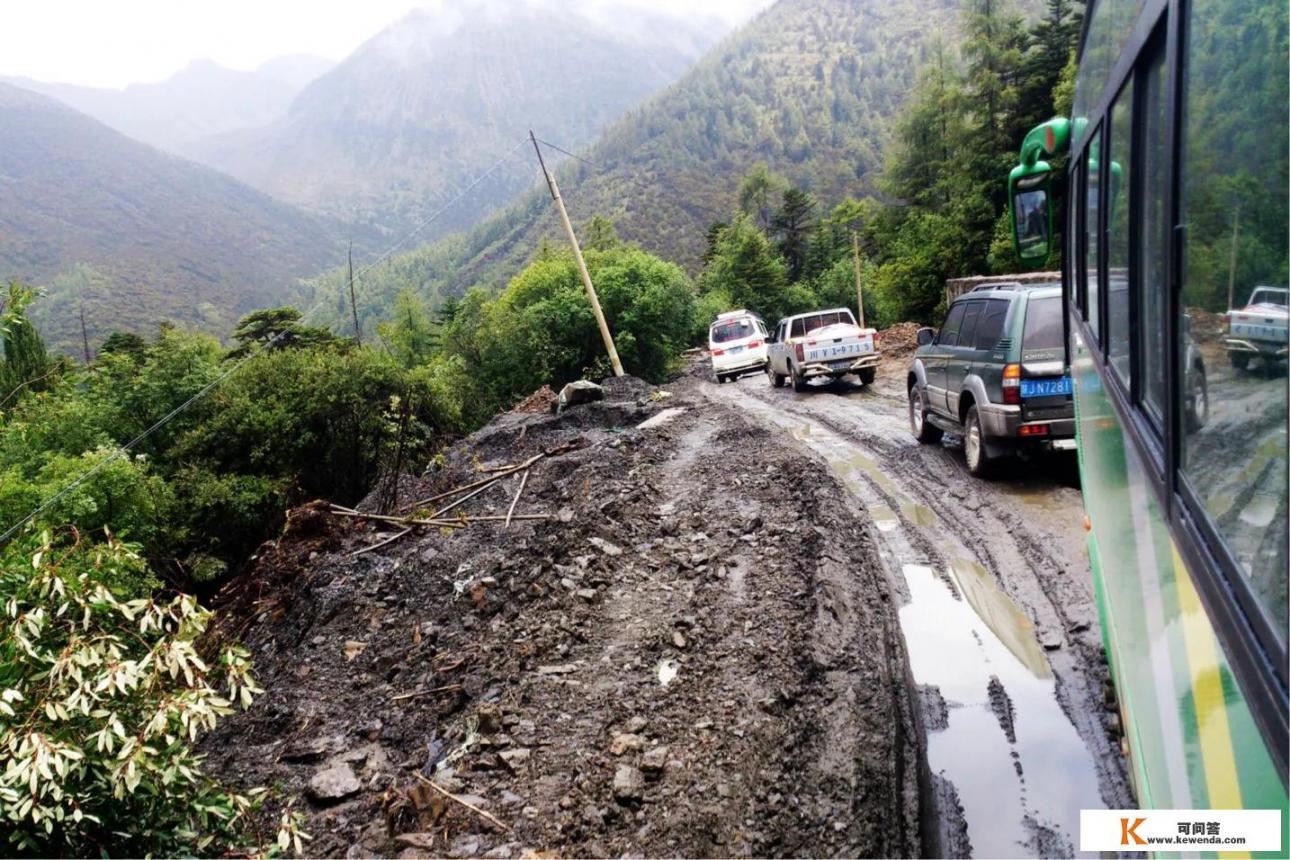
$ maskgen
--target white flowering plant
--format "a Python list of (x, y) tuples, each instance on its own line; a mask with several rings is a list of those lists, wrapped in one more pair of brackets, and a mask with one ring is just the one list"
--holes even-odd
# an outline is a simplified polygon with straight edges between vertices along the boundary
[(276, 834), (260, 840), (254, 824), (265, 796), (263, 788), (239, 795), (202, 772), (202, 757), (194, 748), (199, 736), (261, 692), (252, 676), (249, 653), (236, 645), (221, 646), (214, 655), (203, 655), (200, 641), (211, 615), (189, 594), (167, 594), (154, 587), (143, 561), (132, 548), (108, 535), (105, 541), (87, 543), (75, 533), (31, 532), (0, 550), (0, 818), (10, 843), (7, 853), (55, 856), (239, 853), (301, 852), (299, 817), (287, 809)]

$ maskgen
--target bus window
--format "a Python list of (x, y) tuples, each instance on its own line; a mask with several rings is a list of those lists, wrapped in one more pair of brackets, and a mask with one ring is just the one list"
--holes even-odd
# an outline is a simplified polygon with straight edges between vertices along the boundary
[(1286, 286), (1290, 211), (1287, 194), (1290, 141), (1284, 30), (1264, 24), (1270, 10), (1284, 9), (1283, 0), (1195, 0), (1190, 6), (1185, 49), (1183, 107), (1182, 219), (1185, 226), (1182, 275), (1183, 341), (1177, 354), (1179, 391), (1186, 418), (1182, 442), (1183, 473), (1283, 637), (1287, 622), (1287, 459), (1286, 315), (1270, 312), (1257, 314), (1259, 324), (1246, 331), (1224, 323), (1224, 311), (1243, 309), (1258, 285)]
[(1084, 230), (1086, 238), (1086, 258), (1085, 267), (1087, 282), (1086, 286), (1087, 294), (1086, 319), (1096, 338), (1100, 344), (1099, 264), (1098, 260), (1099, 240), (1099, 178), (1101, 171), (1102, 134), (1100, 129), (1092, 140), (1085, 154), (1084, 168), (1087, 192), (1085, 199)]
[(1107, 300), (1105, 325), (1109, 365), (1127, 386), (1130, 381), (1130, 336), (1129, 327), (1130, 305), (1130, 201), (1134, 195), (1130, 172), (1133, 129), (1133, 84), (1130, 78), (1112, 105), (1107, 147), (1109, 158), (1106, 175), (1108, 179), (1107, 230)]
[(1083, 228), (1080, 218), (1082, 211), (1082, 200), (1079, 193), (1081, 186), (1083, 172), (1082, 165), (1077, 164), (1071, 172), (1068, 188), (1069, 213), (1065, 232), (1067, 243), (1067, 251), (1065, 257), (1068, 265), (1070, 282), (1075, 285), (1074, 300), (1081, 316), (1086, 316), (1087, 298), (1087, 283), (1083, 276), (1080, 264), (1079, 243)]
[(1168, 231), (1165, 202), (1169, 179), (1166, 130), (1165, 57), (1163, 45), (1159, 45), (1150, 64), (1143, 70), (1141, 80), (1144, 88), (1141, 146), (1143, 174), (1137, 284), (1139, 312), (1140, 346), (1139, 356), (1141, 399), (1145, 411), (1158, 431), (1162, 431), (1167, 398), (1164, 369), (1165, 359), (1165, 335), (1167, 319), (1165, 265)]

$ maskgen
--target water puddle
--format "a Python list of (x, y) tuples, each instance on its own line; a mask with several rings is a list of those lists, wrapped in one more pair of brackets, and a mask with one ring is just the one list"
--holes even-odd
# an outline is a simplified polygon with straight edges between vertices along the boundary
[(978, 563), (965, 559), (952, 559), (949, 572), (962, 597), (968, 602), (978, 617), (1010, 652), (1038, 678), (1052, 678), (1052, 670), (1039, 642), (1032, 622), (1007, 595), (1000, 591), (993, 577)]
[[(1073, 855), (1078, 844), (1079, 809), (1104, 808), (1091, 754), (1059, 703), (1053, 671), (1028, 615), (999, 587), (997, 580), (928, 507), (913, 500), (866, 451), (820, 426), (802, 427), (798, 420), (767, 407), (764, 416), (818, 453), (869, 512), (896, 567), (892, 574), (904, 577), (911, 600), (898, 611), (915, 683), (938, 688), (948, 707), (946, 728), (928, 733), (929, 768), (955, 785), (975, 857), (1032, 857), (1041, 850)], [(931, 541), (950, 561), (943, 572), (926, 565), (925, 541)], [(1032, 495), (1033, 504), (1048, 504)]]
[(907, 503), (901, 505), (901, 511), (912, 524), (918, 526), (932, 526), (936, 525), (938, 521), (936, 516), (931, 509), (921, 504), (915, 503)]
[(981, 575), (978, 565), (956, 562), (947, 573), (966, 599), (957, 599), (946, 580), (929, 566), (904, 564), (902, 570), (913, 600), (899, 611), (915, 683), (937, 687), (949, 706), (947, 728), (928, 734), (929, 767), (955, 784), (975, 857), (1012, 857), (1032, 855), (1035, 824), (1062, 836), (1070, 853), (1077, 847), (1080, 808), (1102, 808), (1096, 775), (1083, 742), (1058, 703), (1051, 669), (1026, 618), (1010, 600)]
[(869, 514), (874, 521), (875, 525), (880, 532), (890, 532), (895, 530), (900, 527), (900, 521), (896, 514), (889, 508), (882, 505), (869, 507)]

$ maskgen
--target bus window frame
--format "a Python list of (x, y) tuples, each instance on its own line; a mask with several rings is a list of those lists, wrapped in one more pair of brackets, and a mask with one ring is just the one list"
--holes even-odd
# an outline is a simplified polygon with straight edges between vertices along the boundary
[[(1283, 783), (1287, 780), (1287, 739), (1290, 735), (1290, 717), (1287, 713), (1287, 638), (1274, 625), (1246, 579), (1230, 547), (1209, 517), (1208, 511), (1183, 474), (1182, 442), (1183, 396), (1177, 362), (1181, 345), (1182, 280), (1186, 238), (1182, 207), (1185, 72), (1183, 68), (1189, 0), (1146, 0), (1097, 101), (1088, 106), (1087, 123), (1078, 141), (1072, 141), (1069, 164), (1078, 174), (1078, 214), (1078, 259), (1068, 261), (1067, 274), (1076, 291), (1066, 302), (1078, 311), (1076, 324), (1113, 408), (1139, 460), (1177, 548), (1184, 561)], [(1104, 323), (1095, 336), (1087, 320), (1087, 299), (1100, 300), (1106, 290), (1108, 168), (1112, 105), (1130, 78), (1134, 78), (1135, 128), (1131, 151), (1132, 197), (1144, 176), (1138, 102), (1145, 90), (1138, 73), (1158, 49), (1165, 51), (1165, 137), (1168, 155), (1164, 208), (1171, 228), (1166, 239), (1164, 361), (1165, 411), (1163, 427), (1158, 428), (1140, 401), (1140, 390), (1128, 390), (1108, 365)], [(1094, 137), (1100, 141), (1097, 225), (1088, 225), (1086, 154)], [(1087, 239), (1091, 230), (1099, 231), (1097, 297), (1089, 297), (1087, 287)], [(1139, 209), (1130, 215), (1131, 278), (1138, 275), (1135, 255), (1141, 227)], [(1082, 58), (1092, 15), (1092, 4), (1086, 13), (1078, 50)], [(1130, 309), (1132, 330), (1137, 332), (1140, 310), (1134, 297)], [(1131, 365), (1132, 387), (1140, 387), (1141, 369)]]

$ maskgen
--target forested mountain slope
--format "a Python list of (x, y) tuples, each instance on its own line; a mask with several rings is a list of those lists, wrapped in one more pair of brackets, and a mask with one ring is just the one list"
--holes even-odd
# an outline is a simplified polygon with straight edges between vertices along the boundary
[[(411, 13), (370, 40), (340, 65), (303, 90), (283, 119), (264, 127), (209, 140), (193, 154), (200, 159), (290, 203), (400, 233), (421, 221), (522, 140), (530, 126), (542, 129), (566, 147), (584, 147), (624, 111), (675, 80), (717, 39), (726, 26), (699, 14), (686, 22), (638, 11), (629, 26), (612, 26), (577, 14), (515, 0), (462, 0)], [(423, 240), (469, 226), (512, 199), (535, 176), (531, 160), (520, 155), (420, 235)]]
[[(825, 207), (841, 198), (874, 192), (894, 123), (911, 90), (929, 42), (938, 35), (952, 41), (959, 23), (957, 0), (781, 0), (721, 44), (672, 87), (612, 125), (580, 162), (567, 161), (560, 170), (561, 187), (576, 223), (600, 214), (613, 221), (622, 237), (692, 269), (697, 267), (709, 222), (728, 218), (740, 180), (758, 161), (812, 192)], [(370, 314), (380, 317), (399, 289), (412, 285), (430, 297), (459, 293), (478, 281), (497, 286), (535, 252), (541, 236), (558, 237), (558, 227), (543, 186), (467, 235), (404, 256), (363, 287)], [(337, 277), (320, 279), (320, 299), (336, 304)], [(554, 139), (563, 135), (559, 123), (544, 118), (536, 128)]]
[(81, 344), (78, 313), (83, 299), (91, 341), (99, 340), (115, 328), (149, 332), (160, 319), (190, 322), (224, 333), (248, 309), (281, 302), (291, 296), (297, 279), (343, 259), (343, 230), (334, 223), (296, 210), (217, 172), (138, 143), (53, 100), (22, 89), (0, 84), (0, 280), (17, 279), (49, 288), (50, 299), (39, 303), (37, 321), (48, 340), (59, 347)]
[(24, 78), (0, 78), (5, 82), (51, 97), (132, 138), (180, 155), (188, 155), (195, 142), (243, 128), (262, 126), (279, 118), (303, 87), (335, 65), (331, 61), (306, 55), (288, 55), (271, 60), (250, 71), (227, 69), (209, 60), (197, 60), (163, 82), (132, 84), (121, 90), (36, 81)]

